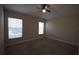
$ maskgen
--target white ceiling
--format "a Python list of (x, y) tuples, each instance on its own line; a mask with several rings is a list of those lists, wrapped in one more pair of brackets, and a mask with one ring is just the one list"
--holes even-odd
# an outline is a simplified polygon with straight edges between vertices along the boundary
[(8, 4), (3, 6), (5, 7), (5, 8), (10, 10), (18, 12), (23, 13), (29, 14), (34, 16), (39, 17), (46, 19), (51, 19), (57, 17), (64, 16), (65, 15), (78, 14), (79, 12), (79, 5), (77, 4), (50, 4), (50, 8), (49, 8), (51, 11), (51, 13), (46, 12), (48, 13), (41, 13), (41, 10), (36, 7), (40, 7), (42, 5), (38, 4)]

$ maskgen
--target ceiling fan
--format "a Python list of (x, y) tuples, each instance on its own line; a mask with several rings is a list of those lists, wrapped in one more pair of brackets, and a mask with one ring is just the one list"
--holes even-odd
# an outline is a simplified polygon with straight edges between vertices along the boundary
[(51, 12), (51, 10), (49, 10), (49, 7), (51, 7), (47, 4), (42, 4), (41, 7), (38, 7), (39, 10), (40, 8), (42, 13)]

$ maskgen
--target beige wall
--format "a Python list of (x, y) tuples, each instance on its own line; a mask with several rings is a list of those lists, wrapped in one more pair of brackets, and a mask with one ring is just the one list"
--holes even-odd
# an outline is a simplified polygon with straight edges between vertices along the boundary
[(6, 42), (10, 43), (21, 40), (27, 40), (40, 37), (43, 35), (40, 35), (39, 37), (38, 32), (38, 23), (39, 21), (43, 21), (44, 23), (44, 19), (39, 18), (25, 14), (17, 13), (19, 12), (14, 12), (9, 10), (5, 10), (5, 24), (6, 28), (5, 33), (6, 31), (6, 38), (7, 36), (7, 18), (10, 17), (20, 18), (23, 19), (23, 38), (21, 39), (22, 38), (18, 39), (14, 39), (12, 40), (6, 39)]
[(4, 20), (3, 9), (2, 5), (0, 5), (0, 54), (4, 54)]
[(50, 39), (51, 38), (54, 39), (68, 43), (74, 44), (78, 45), (79, 39), (78, 41), (79, 37), (79, 15), (68, 15), (66, 16), (60, 17), (49, 20), (46, 22), (46, 33)]

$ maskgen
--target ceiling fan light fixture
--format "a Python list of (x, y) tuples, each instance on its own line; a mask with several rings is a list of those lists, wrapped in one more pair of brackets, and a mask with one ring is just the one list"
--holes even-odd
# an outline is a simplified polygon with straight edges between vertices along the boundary
[(49, 7), (45, 6), (45, 10), (46, 9)]
[(44, 9), (41, 10), (43, 11), (41, 12), (46, 13), (46, 10)]

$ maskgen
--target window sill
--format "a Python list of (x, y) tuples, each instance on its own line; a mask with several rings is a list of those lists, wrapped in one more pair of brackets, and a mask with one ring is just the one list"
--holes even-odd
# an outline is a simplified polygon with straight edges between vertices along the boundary
[(8, 39), (11, 40), (20, 39), (24, 37), (18, 37), (16, 38), (12, 38)]

